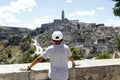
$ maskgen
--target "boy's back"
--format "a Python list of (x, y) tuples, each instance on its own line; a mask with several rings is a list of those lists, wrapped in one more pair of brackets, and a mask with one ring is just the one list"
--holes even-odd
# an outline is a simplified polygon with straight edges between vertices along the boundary
[(51, 64), (49, 72), (49, 77), (52, 79), (60, 80), (59, 79), (65, 80), (64, 79), (66, 80), (68, 77), (68, 56), (69, 58), (72, 54), (70, 51), (68, 46), (64, 44), (59, 44), (61, 45), (55, 45), (49, 46), (46, 50), (42, 55), (43, 58), (50, 58), (50, 62)]

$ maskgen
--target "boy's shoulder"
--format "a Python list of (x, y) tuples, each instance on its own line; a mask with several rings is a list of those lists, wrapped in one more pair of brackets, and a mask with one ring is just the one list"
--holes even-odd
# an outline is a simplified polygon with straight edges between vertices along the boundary
[(64, 44), (62, 44), (66, 47), (68, 47), (68, 45)]
[(70, 47), (68, 45), (64, 44), (63, 43), (64, 47), (64, 48), (68, 49)]
[(51, 45), (47, 47), (49, 48), (47, 49), (51, 49), (55, 46)]

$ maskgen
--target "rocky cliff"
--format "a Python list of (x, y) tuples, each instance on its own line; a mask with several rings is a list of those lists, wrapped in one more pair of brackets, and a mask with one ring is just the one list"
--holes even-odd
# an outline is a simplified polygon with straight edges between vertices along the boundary
[(0, 39), (4, 39), (8, 38), (12, 36), (23, 36), (28, 34), (32, 31), (30, 29), (26, 28), (20, 28), (14, 27), (4, 26), (0, 26)]

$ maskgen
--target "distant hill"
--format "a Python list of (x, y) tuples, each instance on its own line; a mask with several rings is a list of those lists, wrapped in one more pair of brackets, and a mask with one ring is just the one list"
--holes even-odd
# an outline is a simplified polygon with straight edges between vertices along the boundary
[(23, 36), (28, 34), (32, 31), (30, 29), (26, 28), (20, 28), (14, 27), (4, 26), (0, 26), (0, 39), (5, 39), (15, 35), (18, 36), (16, 35), (21, 36)]

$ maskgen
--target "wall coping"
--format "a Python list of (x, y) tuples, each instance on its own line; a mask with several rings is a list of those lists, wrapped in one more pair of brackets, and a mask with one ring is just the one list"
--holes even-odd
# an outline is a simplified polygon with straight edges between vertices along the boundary
[[(120, 65), (120, 59), (109, 59), (95, 60), (86, 59), (84, 60), (76, 60), (75, 62), (79, 64), (81, 64), (81, 66), (74, 67), (77, 68), (86, 68), (91, 67), (104, 66), (119, 65)], [(13, 73), (19, 73), (24, 71), (19, 71), (20, 68), (27, 67), (30, 63), (26, 64), (14, 64), (4, 65), (0, 65), (0, 74)], [(39, 63), (32, 68), (33, 70), (37, 71), (44, 70), (48, 70), (50, 65), (50, 63), (48, 62), (44, 62), (46, 63)], [(72, 67), (71, 62), (68, 62), (68, 68), (71, 68)]]

